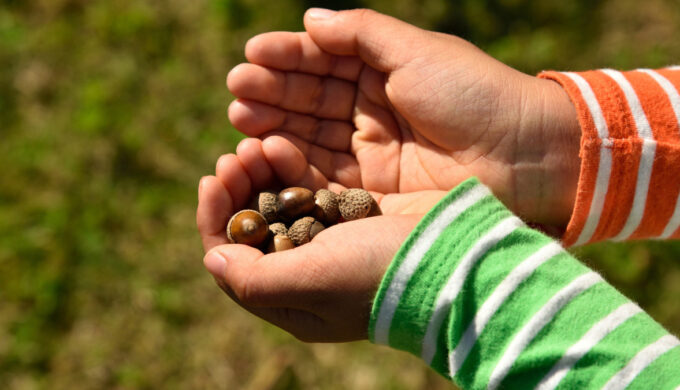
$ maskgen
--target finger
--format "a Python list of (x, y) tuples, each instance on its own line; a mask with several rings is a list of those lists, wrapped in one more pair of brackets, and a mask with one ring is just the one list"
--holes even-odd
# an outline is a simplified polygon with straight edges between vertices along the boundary
[[(306, 165), (311, 165), (319, 171), (329, 181), (336, 182), (346, 187), (356, 188), (361, 186), (361, 177), (360, 168), (355, 157), (347, 153), (335, 152), (312, 144), (300, 138), (288, 133), (272, 132), (267, 139), (267, 147), (264, 151), (270, 161), (278, 160), (280, 165), (285, 166), (283, 172), (290, 171), (303, 172)], [(299, 159), (304, 158), (304, 163)]]
[(256, 138), (244, 139), (237, 147), (237, 155), (251, 182), (251, 192), (280, 187), (280, 183), (287, 186), (300, 186), (316, 190), (322, 188), (327, 188), (335, 192), (339, 192), (345, 189), (345, 186), (329, 181), (317, 168), (309, 164), (302, 153), (294, 146), (288, 145), (283, 148), (283, 153), (278, 152), (280, 143), (275, 139), (270, 141), (270, 138), (278, 138), (285, 141), (282, 137), (269, 137), (262, 141)]
[(224, 187), (221, 181), (216, 176), (206, 176), (201, 179), (199, 186), (199, 200), (196, 219), (197, 225), (203, 244), (205, 252), (216, 246), (224, 244), (228, 242), (225, 229), (228, 219), (233, 213), (233, 206), (230, 194)]
[(267, 132), (278, 130), (296, 135), (306, 141), (331, 150), (340, 151), (349, 151), (352, 134), (355, 130), (352, 124), (346, 121), (328, 120), (284, 110), (265, 104), (250, 100), (236, 99), (229, 105), (229, 118), (231, 122), (238, 130), (251, 137), (258, 137)]
[(388, 16), (366, 9), (361, 9), (335, 12), (316, 8), (312, 8), (305, 13), (304, 20), (305, 27), (312, 40), (323, 50), (336, 55), (358, 56), (372, 67), (384, 72), (391, 72), (418, 57), (419, 51), (425, 46), (423, 37), (427, 32), (416, 27)]
[(362, 188), (386, 193), (399, 192), (401, 170), (413, 167), (400, 165), (402, 150), (412, 146), (412, 142), (403, 142), (401, 134), (393, 115), (384, 108), (372, 103), (364, 94), (360, 93), (357, 98), (357, 113), (354, 120), (360, 131), (353, 133), (352, 146), (352, 151), (363, 171), (369, 173), (362, 176)]
[(227, 154), (220, 157), (216, 165), (216, 176), (222, 183), (229, 193), (231, 197), (234, 210), (239, 210), (245, 207), (249, 200), (251, 192), (251, 181), (245, 169), (236, 155), (232, 154)]
[(256, 138), (246, 138), (239, 143), (236, 150), (237, 157), (248, 176), (251, 184), (251, 192), (276, 187), (278, 184), (274, 175), (272, 168), (265, 157), (262, 147), (262, 141)]
[(269, 136), (262, 141), (262, 146), (267, 159), (275, 172), (277, 177), (284, 185), (291, 186), (300, 186), (315, 190), (328, 187), (328, 179), (316, 168), (309, 164), (307, 160), (300, 150), (283, 137), (277, 136)]
[(228, 110), (228, 116), (230, 121), (235, 128), (250, 137), (257, 137), (263, 133), (279, 127), (286, 121), (287, 111), (273, 106), (252, 100), (242, 99), (236, 99), (230, 103)]
[(363, 65), (362, 61), (357, 56), (334, 56), (320, 49), (306, 32), (270, 32), (255, 36), (246, 43), (245, 54), (249, 62), (271, 68), (287, 71), (291, 71), (321, 75), (328, 75), (353, 82), (357, 79)]
[(308, 74), (291, 72), (283, 72), (263, 67), (258, 65), (245, 63), (237, 66), (231, 70), (227, 78), (227, 85), (230, 91), (238, 98), (254, 100), (284, 109), (328, 119), (350, 120), (353, 108), (356, 85), (348, 81), (330, 77), (322, 77)]

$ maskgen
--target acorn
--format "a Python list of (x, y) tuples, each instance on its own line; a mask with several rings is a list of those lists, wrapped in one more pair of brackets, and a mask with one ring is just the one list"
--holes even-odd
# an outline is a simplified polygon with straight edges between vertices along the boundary
[(288, 231), (288, 230), (284, 224), (280, 222), (276, 222), (269, 225), (269, 229), (272, 233), (274, 235), (286, 235), (287, 237)]
[(269, 224), (274, 223), (278, 218), (278, 209), (279, 205), (278, 198), (278, 194), (270, 191), (263, 191), (258, 194), (253, 200), (251, 204), (251, 208), (260, 212), (264, 217)]
[(377, 203), (367, 191), (362, 189), (349, 189), (340, 193), (338, 201), (338, 206), (340, 214), (345, 221), (350, 221), (371, 216), (382, 215), (381, 211)]
[(326, 226), (330, 226), (338, 222), (340, 215), (338, 207), (338, 196), (333, 192), (326, 189), (319, 189), (314, 196), (315, 202), (315, 207), (311, 215), (317, 220), (321, 222)]
[(263, 215), (254, 210), (246, 209), (238, 212), (232, 216), (227, 225), (227, 233), (229, 240), (233, 243), (243, 244), (256, 247), (263, 243), (267, 238), (269, 234), (268, 225)]
[(292, 240), (286, 235), (276, 234), (269, 243), (268, 248), (268, 253), (279, 252), (290, 249), (293, 249), (295, 246)]
[(318, 233), (324, 229), (323, 224), (311, 217), (303, 217), (292, 224), (288, 231), (288, 235), (292, 241), (297, 246), (302, 245), (312, 240)]
[(293, 220), (301, 216), (307, 215), (312, 212), (315, 206), (314, 199), (314, 193), (308, 189), (300, 187), (290, 187), (281, 191), (278, 196), (278, 214), (281, 219), (289, 221)]

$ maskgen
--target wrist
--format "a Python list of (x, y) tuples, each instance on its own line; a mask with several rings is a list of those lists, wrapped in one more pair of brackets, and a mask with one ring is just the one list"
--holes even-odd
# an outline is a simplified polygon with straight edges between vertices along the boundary
[(570, 220), (575, 200), (580, 168), (579, 152), (581, 133), (576, 111), (568, 95), (560, 85), (550, 80), (532, 78), (532, 83), (528, 84), (525, 93), (523, 112), (518, 139), (515, 169), (517, 179), (515, 185), (517, 193), (518, 206), (515, 211), (533, 222), (551, 226), (564, 230)]

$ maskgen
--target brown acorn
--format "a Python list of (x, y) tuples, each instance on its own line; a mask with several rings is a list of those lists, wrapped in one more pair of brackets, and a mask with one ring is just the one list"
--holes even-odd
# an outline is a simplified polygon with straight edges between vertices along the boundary
[(326, 226), (330, 226), (338, 222), (340, 215), (338, 207), (338, 196), (333, 192), (326, 189), (319, 189), (314, 196), (315, 202), (315, 207), (311, 215), (317, 220), (321, 222)]
[(312, 240), (318, 233), (324, 229), (323, 224), (311, 217), (303, 217), (292, 224), (288, 231), (288, 235), (292, 241), (297, 246), (302, 245)]
[(340, 214), (344, 220), (349, 221), (382, 214), (380, 209), (377, 203), (367, 191), (362, 189), (349, 189), (340, 193), (339, 199), (338, 201)]
[(287, 221), (291, 221), (301, 216), (307, 215), (312, 212), (315, 206), (314, 199), (314, 193), (308, 189), (300, 187), (291, 187), (283, 190), (279, 193), (278, 214), (280, 218)]
[(232, 216), (227, 225), (227, 233), (229, 240), (233, 243), (245, 244), (251, 246), (256, 247), (263, 243), (267, 238), (269, 234), (268, 225), (263, 215), (254, 210), (245, 209), (238, 212)]
[(264, 191), (259, 193), (258, 193), (251, 203), (251, 208), (260, 212), (266, 219), (267, 223), (274, 223), (278, 218), (278, 209), (279, 205), (278, 200), (278, 196), (276, 193), (268, 191)]
[(268, 246), (268, 253), (280, 252), (285, 250), (292, 249), (296, 246), (289, 237), (285, 235), (277, 234), (271, 240)]

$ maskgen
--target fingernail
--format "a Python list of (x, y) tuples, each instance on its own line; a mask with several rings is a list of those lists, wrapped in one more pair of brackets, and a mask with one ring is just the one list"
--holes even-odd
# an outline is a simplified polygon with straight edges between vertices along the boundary
[(204, 259), (204, 265), (213, 276), (219, 279), (223, 279), (225, 275), (226, 265), (226, 260), (218, 251), (213, 251), (208, 253)]
[(307, 13), (310, 18), (320, 20), (328, 19), (329, 18), (336, 14), (336, 11), (330, 10), (331, 9), (319, 8), (310, 8)]

